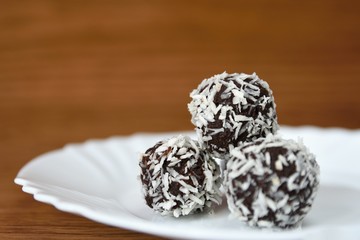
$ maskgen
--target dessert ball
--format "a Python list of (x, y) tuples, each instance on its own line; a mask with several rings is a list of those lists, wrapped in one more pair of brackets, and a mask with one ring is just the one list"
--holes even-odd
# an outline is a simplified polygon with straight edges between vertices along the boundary
[(267, 138), (259, 139), (251, 143), (247, 143), (232, 150), (230, 159), (227, 163), (227, 169), (225, 175), (224, 185), (229, 209), (233, 215), (251, 226), (262, 227), (292, 228), (299, 226), (301, 222), (312, 206), (319, 184), (319, 168), (314, 156), (307, 149), (302, 143), (298, 143), (292, 140), (284, 140), (278, 137), (268, 136)]
[(228, 155), (229, 151), (243, 142), (252, 141), (265, 136), (270, 133), (274, 134), (278, 128), (277, 118), (274, 100), (271, 90), (266, 82), (262, 80), (255, 74), (249, 75), (242, 73), (229, 74), (225, 72), (202, 81), (197, 89), (193, 90), (190, 95), (192, 101), (188, 104), (188, 108), (192, 116), (191, 122), (195, 125), (200, 144), (214, 157), (223, 158)]
[(201, 150), (198, 143), (188, 137), (182, 135), (163, 141), (159, 142), (145, 152), (141, 157), (140, 162), (141, 172), (140, 177), (146, 202), (149, 207), (163, 215), (172, 215), (177, 217), (203, 211), (210, 208), (213, 202), (219, 204), (221, 203), (221, 195), (219, 188), (221, 183), (220, 174), (220, 170), (216, 162)]

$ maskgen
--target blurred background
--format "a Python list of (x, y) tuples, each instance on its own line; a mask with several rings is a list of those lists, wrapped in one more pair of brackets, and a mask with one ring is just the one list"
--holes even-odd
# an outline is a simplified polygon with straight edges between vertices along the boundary
[[(224, 71), (250, 73), (255, 72), (270, 84), (275, 96), (280, 124), (296, 126), (301, 125), (314, 125), (324, 127), (360, 128), (360, 13), (359, 1), (136, 1), (60, 1), (0, 1), (0, 118), (1, 188), (6, 191), (7, 204), (2, 210), (2, 217), (8, 221), (20, 204), (29, 206), (28, 215), (41, 214), (47, 216), (33, 228), (47, 226), (48, 220), (62, 218), (68, 221), (83, 222), (84, 229), (94, 223), (62, 213), (55, 212), (52, 208), (32, 201), (12, 183), (17, 171), (32, 158), (43, 152), (60, 147), (69, 142), (77, 142), (92, 138), (103, 138), (115, 135), (125, 135), (137, 132), (161, 132), (193, 129), (187, 109), (190, 91), (204, 79)], [(21, 225), (29, 226), (25, 219), (7, 225)]]

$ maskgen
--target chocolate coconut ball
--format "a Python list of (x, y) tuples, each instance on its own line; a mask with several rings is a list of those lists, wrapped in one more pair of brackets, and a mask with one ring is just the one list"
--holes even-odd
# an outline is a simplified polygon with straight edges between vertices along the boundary
[(315, 158), (302, 143), (298, 143), (292, 140), (284, 140), (278, 137), (270, 136), (264, 139), (258, 139), (252, 143), (248, 143), (241, 147), (235, 148), (231, 153), (231, 157), (227, 164), (227, 169), (225, 175), (225, 183), (226, 195), (229, 208), (233, 215), (251, 226), (262, 227), (266, 227), (291, 228), (299, 226), (305, 216), (311, 208), (319, 185), (319, 167), (316, 162)]
[(252, 141), (265, 136), (270, 133), (274, 134), (278, 128), (277, 118), (274, 100), (271, 90), (266, 82), (262, 80), (255, 74), (249, 75), (242, 73), (229, 74), (225, 72), (202, 81), (197, 89), (193, 90), (190, 95), (192, 101), (188, 104), (188, 108), (192, 116), (191, 122), (195, 125), (200, 144), (214, 157), (225, 158), (231, 149), (238, 146), (243, 142)]
[(146, 202), (149, 207), (163, 215), (172, 215), (177, 217), (203, 211), (210, 208), (213, 202), (217, 204), (221, 203), (221, 195), (219, 188), (221, 183), (220, 174), (220, 170), (216, 162), (201, 150), (198, 143), (188, 137), (180, 135), (165, 141), (161, 141), (150, 148), (141, 156), (140, 162), (141, 172), (140, 177)]

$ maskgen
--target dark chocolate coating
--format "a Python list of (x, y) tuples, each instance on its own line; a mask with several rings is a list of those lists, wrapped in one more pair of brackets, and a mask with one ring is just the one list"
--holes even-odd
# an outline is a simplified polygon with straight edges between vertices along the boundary
[(140, 160), (141, 173), (140, 178), (143, 186), (144, 194), (147, 205), (163, 215), (172, 215), (176, 217), (203, 211), (211, 206), (211, 202), (215, 202), (219, 204), (221, 200), (219, 188), (220, 184), (220, 171), (218, 165), (203, 151), (199, 148), (198, 143), (186, 137), (181, 136), (165, 141), (160, 141), (144, 153)]
[[(266, 82), (258, 78), (255, 74), (251, 75), (241, 74), (230, 74), (224, 73), (202, 81), (198, 88), (191, 93), (192, 101), (189, 105), (189, 109), (192, 115), (192, 122), (195, 124), (200, 141), (212, 156), (222, 158), (227, 156), (231, 148), (241, 145), (244, 142), (252, 141), (270, 134), (274, 134), (278, 128), (275, 105), (271, 90)], [(200, 101), (199, 96), (204, 98)]]
[[(313, 154), (309, 153), (303, 145), (290, 140), (284, 140), (277, 137), (269, 137), (266, 139), (260, 139), (252, 143), (248, 143), (234, 150), (233, 155), (227, 164), (227, 168), (225, 176), (226, 194), (230, 210), (242, 220), (251, 226), (265, 227), (292, 228), (298, 226), (310, 209), (314, 200), (319, 183), (319, 168), (316, 162)], [(245, 168), (241, 169), (245, 164), (249, 164)], [(248, 170), (243, 170), (249, 166)]]

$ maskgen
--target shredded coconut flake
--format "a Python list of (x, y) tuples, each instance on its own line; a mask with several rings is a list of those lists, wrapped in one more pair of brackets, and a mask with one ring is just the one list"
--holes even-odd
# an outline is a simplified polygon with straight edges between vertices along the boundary
[[(212, 159), (202, 150), (197, 142), (187, 137), (181, 135), (158, 143), (141, 155), (140, 162), (141, 172), (140, 176), (143, 186), (143, 192), (148, 205), (156, 211), (163, 215), (171, 215), (177, 217), (194, 213), (198, 211), (202, 211), (206, 208), (208, 212), (212, 203), (221, 204), (220, 177), (220, 170), (216, 162)], [(199, 168), (203, 171), (199, 174)], [(197, 175), (203, 173), (203, 177)]]
[(300, 224), (303, 219), (310, 209), (315, 198), (319, 183), (319, 168), (314, 157), (303, 144), (295, 141), (282, 139), (276, 136), (269, 135), (265, 138), (259, 139), (251, 143), (247, 143), (242, 146), (234, 148), (231, 152), (231, 157), (227, 162), (224, 183), (224, 188), (226, 195), (229, 208), (233, 215), (251, 226), (264, 227), (278, 227), (283, 228), (294, 227)]
[(187, 106), (192, 116), (191, 122), (195, 125), (199, 138), (199, 142), (215, 157), (222, 158), (229, 153), (229, 148), (219, 146), (213, 141), (219, 138), (224, 130), (229, 130), (232, 134), (228, 135), (224, 141), (233, 146), (241, 145), (242, 142), (249, 141), (262, 137), (270, 133), (275, 134), (278, 128), (274, 99), (271, 90), (266, 82), (262, 80), (254, 73), (250, 75), (242, 73), (229, 74), (225, 72), (202, 81), (197, 88), (190, 93), (192, 100)]

